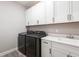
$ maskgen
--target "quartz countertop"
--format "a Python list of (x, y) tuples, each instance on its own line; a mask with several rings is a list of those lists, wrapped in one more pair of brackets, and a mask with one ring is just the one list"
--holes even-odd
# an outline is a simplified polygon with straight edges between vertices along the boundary
[(68, 44), (70, 45), (79, 47), (79, 39), (72, 38), (74, 39), (63, 37), (59, 37), (51, 36), (47, 36), (42, 38), (42, 39), (48, 40), (61, 43)]

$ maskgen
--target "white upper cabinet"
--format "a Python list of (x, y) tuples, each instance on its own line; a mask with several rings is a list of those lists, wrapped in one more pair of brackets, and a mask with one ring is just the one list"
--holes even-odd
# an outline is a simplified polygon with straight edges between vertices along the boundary
[(69, 17), (68, 18), (69, 10), (69, 2), (67, 1), (55, 1), (55, 22), (58, 23), (62, 23), (67, 22)]
[(75, 1), (71, 2), (72, 4), (72, 21), (79, 21), (79, 1)]
[(38, 25), (45, 24), (45, 3), (42, 1), (40, 2), (27, 10), (26, 11), (26, 23), (29, 23), (29, 27), (31, 25)]
[(29, 22), (27, 17), (27, 13), (26, 15), (26, 26), (29, 26)]
[(45, 6), (46, 16), (45, 14), (46, 18), (45, 21), (46, 19), (46, 24), (49, 24), (54, 23), (54, 11), (55, 13), (54, 8), (54, 2), (52, 1), (45, 1)]
[(31, 19), (30, 16), (30, 12), (29, 14), (30, 10), (29, 10), (27, 11), (26, 12), (26, 26), (32, 25), (29, 23)]
[(32, 9), (33, 11), (33, 18), (34, 16), (33, 20), (36, 20), (37, 24), (45, 24), (45, 5), (43, 1), (40, 2), (31, 8), (34, 8)]
[(26, 13), (26, 26), (35, 25), (36, 23), (36, 19), (34, 19), (33, 14), (34, 16), (33, 11), (32, 9), (34, 8), (31, 8), (27, 10)]
[(51, 24), (55, 23), (59, 23), (72, 22), (78, 22), (79, 20), (79, 1), (40, 1), (40, 2), (33, 6), (27, 10), (26, 11), (26, 26), (35, 25)]

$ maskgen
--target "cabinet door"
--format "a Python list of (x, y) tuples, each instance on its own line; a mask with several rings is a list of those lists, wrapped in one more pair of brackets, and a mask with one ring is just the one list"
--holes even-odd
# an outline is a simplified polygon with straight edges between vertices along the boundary
[(29, 26), (29, 21), (27, 17), (28, 17), (26, 14), (26, 26)]
[(72, 6), (73, 14), (72, 12), (73, 19), (71, 20), (75, 21), (79, 21), (79, 1), (74, 1), (72, 2)]
[(45, 8), (46, 14), (46, 24), (50, 24), (54, 22), (54, 11), (55, 13), (54, 8), (54, 2), (52, 1), (47, 1), (45, 2), (45, 6), (46, 10)]
[(79, 57), (79, 53), (77, 53), (71, 52), (70, 57)]
[(63, 47), (59, 48), (55, 47), (57, 48), (53, 47), (52, 47), (52, 56), (55, 57), (67, 57), (68, 52), (66, 50), (62, 49), (61, 48)]
[(55, 22), (58, 23), (62, 23), (67, 22), (67, 17), (68, 19), (67, 15), (69, 14), (69, 2), (67, 1), (55, 1)]
[(41, 53), (42, 57), (51, 57), (51, 41), (43, 40), (42, 41), (41, 45), (42, 43), (41, 47), (41, 51), (42, 55)]
[[(69, 55), (68, 47), (65, 45), (60, 43), (54, 42), (52, 42), (52, 56), (55, 57), (67, 57), (68, 53)], [(65, 47), (66, 47), (66, 48), (65, 49)]]
[(45, 5), (44, 1), (42, 1), (40, 2), (31, 8), (33, 8), (32, 11), (33, 9), (32, 14), (33, 12), (33, 18), (31, 19), (36, 20), (37, 24), (45, 24)]
[(26, 10), (26, 25), (36, 25), (36, 19), (34, 19), (33, 14), (34, 16), (33, 9), (34, 8), (29, 8), (31, 9)]
[(26, 17), (26, 26), (29, 26), (29, 20), (30, 20), (28, 12), (26, 10), (26, 15), (25, 13)]

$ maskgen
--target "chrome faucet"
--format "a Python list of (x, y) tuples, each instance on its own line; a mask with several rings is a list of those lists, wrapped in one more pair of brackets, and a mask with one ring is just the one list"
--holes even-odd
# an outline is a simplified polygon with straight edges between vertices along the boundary
[(73, 39), (75, 37), (71, 34), (70, 34), (65, 37)]

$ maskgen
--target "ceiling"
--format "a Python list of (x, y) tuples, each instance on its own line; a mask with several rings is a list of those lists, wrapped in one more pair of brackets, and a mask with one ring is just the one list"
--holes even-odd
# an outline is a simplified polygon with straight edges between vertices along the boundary
[(18, 3), (22, 5), (27, 9), (31, 7), (40, 1), (15, 1)]

